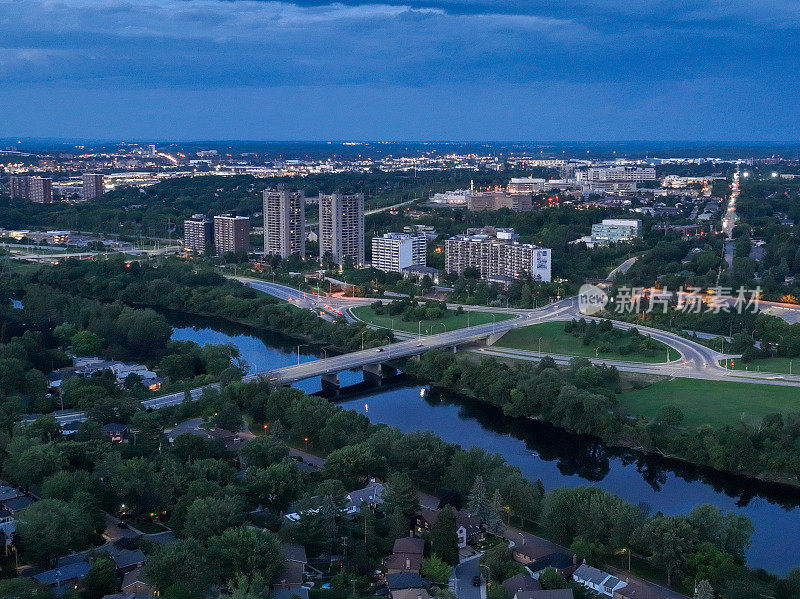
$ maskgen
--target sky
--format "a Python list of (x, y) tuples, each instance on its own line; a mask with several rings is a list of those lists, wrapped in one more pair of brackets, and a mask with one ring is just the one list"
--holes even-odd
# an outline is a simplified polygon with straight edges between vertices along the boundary
[(800, 141), (800, 4), (797, 0), (379, 0), (364, 2), (225, 0), (0, 0), (0, 136), (49, 137), (119, 140), (245, 139), (250, 140), (619, 140)]

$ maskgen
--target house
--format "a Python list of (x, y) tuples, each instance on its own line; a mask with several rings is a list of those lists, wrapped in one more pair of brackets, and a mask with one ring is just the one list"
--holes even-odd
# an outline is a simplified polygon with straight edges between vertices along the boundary
[(573, 591), (570, 589), (555, 589), (551, 590), (520, 591), (511, 599), (574, 599)]
[(347, 502), (343, 510), (348, 515), (360, 512), (363, 505), (367, 505), (373, 509), (383, 502), (382, 497), (384, 489), (384, 485), (373, 480), (368, 486), (351, 492), (346, 496)]
[(65, 423), (61, 425), (61, 429), (62, 435), (66, 436), (77, 433), (82, 423), (78, 421), (70, 421), (72, 422)]
[(640, 582), (630, 582), (625, 586), (614, 591), (613, 599), (664, 599), (664, 593), (656, 586)]
[(291, 543), (283, 543), (280, 548), (282, 554), (285, 560), (291, 562), (300, 563), (304, 565), (307, 564), (306, 550), (302, 545)]
[(404, 572), (414, 572), (418, 573), (422, 562), (425, 542), (423, 539), (411, 537), (404, 537), (396, 540), (394, 544), (392, 555), (388, 556), (385, 561), (386, 570), (388, 574), (394, 574)]
[(281, 590), (298, 589), (303, 586), (305, 565), (306, 564), (292, 561), (285, 561), (275, 583), (271, 586), (275, 590)]
[(3, 534), (5, 539), (5, 551), (7, 555), (11, 544), (16, 530), (16, 520), (9, 516), (7, 517), (0, 517), (0, 530)]
[(78, 562), (50, 570), (34, 575), (33, 579), (41, 584), (51, 587), (57, 596), (63, 595), (67, 590), (80, 588), (82, 582), (90, 568), (90, 564), (87, 561), (83, 560)]
[(119, 443), (123, 442), (129, 428), (126, 425), (117, 423), (108, 423), (101, 428), (102, 432), (108, 436), (112, 442)]
[(17, 497), (0, 502), (4, 511), (13, 516), (37, 501), (29, 496), (19, 496)]
[(524, 542), (512, 548), (512, 556), (515, 561), (523, 565), (527, 565), (532, 564), (541, 559), (555, 552), (554, 549), (549, 546), (542, 545)]
[(437, 510), (426, 508), (421, 508), (417, 513), (414, 525), (415, 534), (420, 535), (431, 530), (438, 519), (439, 510)]
[(144, 580), (142, 566), (129, 571), (124, 575), (121, 587), (123, 593), (134, 593), (137, 595), (152, 597), (155, 593), (155, 589), (149, 586)]
[(612, 575), (583, 563), (574, 572), (572, 578), (580, 584), (598, 593), (605, 595), (609, 597), (613, 597), (616, 591), (626, 586), (627, 582), (623, 581)]
[(459, 548), (465, 548), (469, 544), (474, 544), (484, 540), (486, 530), (482, 520), (476, 515), (471, 514), (462, 510), (457, 516), (456, 523), (456, 531), (458, 539), (458, 544)]
[(524, 591), (534, 591), (541, 590), (541, 584), (529, 575), (525, 574), (518, 574), (502, 582), (508, 598), (514, 599), (517, 593)]
[(577, 558), (558, 551), (551, 546), (543, 545), (532, 543), (525, 543), (515, 546), (512, 550), (512, 556), (514, 560), (527, 567), (526, 568), (536, 580), (540, 572), (549, 567), (553, 567), (559, 574), (568, 579), (577, 567)]
[(298, 587), (300, 588), (284, 589), (270, 592), (270, 599), (309, 599), (308, 592), (308, 588), (304, 587)]
[(2, 485), (0, 488), (0, 502), (1, 502), (21, 496), (23, 493), (15, 488), (6, 485)]
[(431, 585), (417, 573), (409, 572), (401, 572), (403, 573), (386, 574), (386, 583), (391, 593), (398, 590), (417, 589), (423, 589), (427, 590)]
[(418, 589), (412, 589), (400, 589), (391, 591), (391, 599), (430, 599), (430, 595), (427, 589), (422, 588)]
[(114, 563), (118, 572), (122, 573), (126, 573), (144, 566), (147, 561), (145, 554), (139, 549), (134, 550), (118, 549), (112, 546), (105, 550)]

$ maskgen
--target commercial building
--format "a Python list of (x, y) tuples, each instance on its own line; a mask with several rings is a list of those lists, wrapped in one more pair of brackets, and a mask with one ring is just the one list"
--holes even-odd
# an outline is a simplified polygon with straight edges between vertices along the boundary
[(344, 194), (337, 192), (332, 194), (319, 194), (319, 234), (320, 260), (329, 253), (337, 264), (341, 265), (346, 257), (350, 257), (358, 265), (363, 265), (365, 260), (364, 231), (364, 194)]
[(466, 189), (464, 190), (456, 190), (443, 192), (434, 194), (430, 199), (430, 203), (435, 204), (455, 206), (463, 206), (467, 204), (469, 199), (474, 192), (470, 189)]
[(52, 190), (52, 179), (35, 176), (12, 176), (10, 183), (12, 199), (27, 199), (37, 203), (52, 203), (53, 199)]
[(83, 193), (83, 198), (86, 200), (93, 199), (101, 196), (105, 193), (104, 184), (104, 178), (102, 174), (94, 173), (85, 173), (82, 175)]
[(616, 167), (591, 167), (586, 170), (575, 172), (575, 177), (578, 182), (611, 181), (632, 181), (636, 182), (656, 180), (656, 171), (654, 167), (644, 167), (618, 166)]
[(245, 253), (249, 252), (250, 246), (249, 238), (250, 230), (250, 219), (246, 217), (229, 214), (214, 216), (214, 246), (217, 254), (223, 254), (231, 252), (236, 253)]
[(492, 211), (507, 208), (516, 212), (528, 211), (532, 210), (532, 198), (531, 194), (509, 194), (505, 192), (479, 192), (469, 196), (467, 206), (470, 211)]
[(263, 193), (264, 235), (264, 254), (269, 255), (277, 255), (285, 259), (293, 255), (298, 255), (305, 259), (305, 199), (302, 191), (289, 191), (281, 187), (277, 189), (266, 189)]
[(212, 221), (203, 214), (196, 214), (184, 221), (184, 249), (198, 252), (203, 252), (214, 243), (214, 225)]
[(642, 236), (642, 224), (641, 220), (633, 219), (604, 219), (601, 223), (592, 225), (591, 237), (591, 241), (596, 244), (601, 244), (614, 243), (633, 240)]
[(468, 268), (477, 268), (483, 279), (498, 280), (517, 278), (525, 273), (533, 278), (546, 282), (551, 281), (551, 250), (531, 244), (522, 244), (512, 229), (496, 229), (488, 227), (483, 229), (452, 237), (445, 242), (445, 263), (447, 272), (461, 274)]
[(394, 233), (387, 233), (381, 236), (377, 236), (372, 239), (372, 267), (385, 272), (402, 272), (405, 268), (415, 265), (426, 266), (426, 236), (422, 234)]
[(508, 194), (533, 194), (546, 192), (554, 190), (564, 190), (577, 186), (574, 181), (562, 179), (522, 178), (512, 178), (506, 188)]

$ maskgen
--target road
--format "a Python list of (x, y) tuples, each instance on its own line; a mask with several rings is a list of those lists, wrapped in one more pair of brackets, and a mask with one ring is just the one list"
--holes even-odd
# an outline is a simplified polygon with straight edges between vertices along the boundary
[(451, 580), (451, 588), (456, 594), (459, 599), (486, 599), (486, 584), (485, 577), (481, 577), (481, 586), (474, 586), (472, 581), (475, 576), (480, 576), (479, 559), (477, 555), (460, 562), (453, 570)]

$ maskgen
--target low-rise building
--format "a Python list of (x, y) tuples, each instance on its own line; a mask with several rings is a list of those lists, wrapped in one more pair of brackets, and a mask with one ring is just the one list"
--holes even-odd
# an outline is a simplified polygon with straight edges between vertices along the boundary
[(613, 597), (615, 592), (627, 585), (627, 583), (608, 573), (583, 563), (575, 571), (572, 576), (573, 580), (586, 587), (598, 593), (609, 597)]
[(592, 225), (591, 238), (592, 242), (596, 244), (604, 244), (631, 241), (641, 237), (642, 233), (642, 224), (641, 220), (635, 219), (603, 219), (602, 222)]

